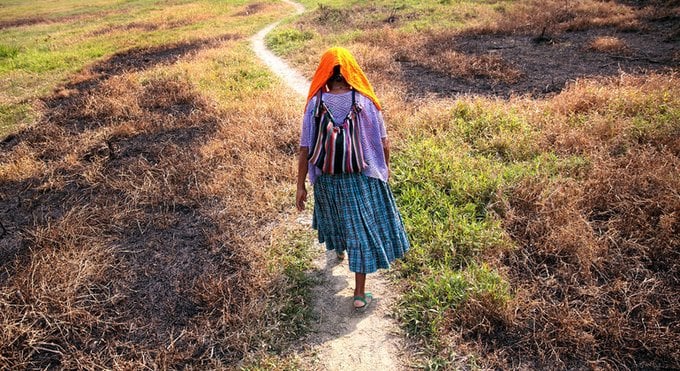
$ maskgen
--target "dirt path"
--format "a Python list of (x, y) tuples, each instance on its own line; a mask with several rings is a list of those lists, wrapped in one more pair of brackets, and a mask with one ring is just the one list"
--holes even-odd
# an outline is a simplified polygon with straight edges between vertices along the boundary
[[(389, 314), (396, 298), (393, 290), (383, 273), (372, 274), (367, 277), (367, 290), (373, 293), (376, 298), (369, 309), (363, 313), (355, 312), (352, 305), (354, 275), (349, 270), (346, 261), (338, 262), (333, 252), (325, 252), (325, 247), (317, 243), (316, 248), (320, 253), (314, 261), (315, 270), (311, 273), (320, 283), (313, 290), (314, 323), (312, 332), (303, 340), (303, 360), (310, 368), (324, 370), (400, 370), (405, 368), (402, 362), (406, 348), (397, 323)], [(256, 54), (278, 76), (300, 95), (306, 96), (309, 82), (296, 71), (291, 68), (282, 60), (265, 48), (264, 36), (280, 23), (277, 22), (266, 27), (253, 37), (252, 46)], [(305, 213), (297, 221), (311, 228), (311, 214)], [(304, 13), (304, 6), (291, 1), (283, 0), (296, 8), (296, 14)]]
[[(295, 70), (290, 67), (281, 59), (268, 50), (264, 42), (265, 36), (275, 28), (282, 21), (277, 21), (260, 30), (251, 40), (252, 47), (257, 56), (278, 76), (288, 84), (294, 91), (303, 96), (307, 96), (307, 91), (310, 83), (301, 75)], [(303, 5), (287, 0), (282, 0), (295, 7), (296, 15), (303, 13), (305, 9)]]

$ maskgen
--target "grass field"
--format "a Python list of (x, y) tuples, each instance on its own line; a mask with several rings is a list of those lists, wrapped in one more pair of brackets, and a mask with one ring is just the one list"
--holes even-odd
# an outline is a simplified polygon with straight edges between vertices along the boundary
[(284, 6), (247, 5), (247, 1), (232, 1), (228, 2), (212, 1), (199, 2), (183, 1), (167, 3), (151, 1), (133, 1), (122, 4), (114, 1), (98, 1), (94, 2), (70, 1), (28, 3), (20, 1), (4, 5), (0, 10), (0, 108), (2, 127), (5, 131), (21, 123), (27, 123), (34, 119), (36, 109), (30, 105), (35, 100), (48, 94), (59, 84), (67, 81), (69, 77), (94, 61), (124, 50), (170, 44), (176, 42), (212, 38), (246, 38), (263, 25), (277, 17), (276, 8), (280, 12), (286, 11)]
[[(680, 84), (678, 80), (680, 8), (673, 1), (405, 1), (303, 1), (309, 12), (278, 27), (267, 39), (269, 46), (310, 77), (323, 50), (340, 43), (354, 53), (381, 97), (393, 146), (392, 184), (414, 248), (392, 273), (404, 289), (397, 313), (425, 369), (486, 368), (626, 368), (680, 368), (679, 244), (680, 220)], [(303, 101), (270, 74), (249, 49), (249, 37), (265, 25), (292, 12), (284, 3), (247, 1), (5, 1), (0, 8), (0, 324), (0, 369), (197, 368), (295, 369), (296, 360), (289, 347), (308, 327), (310, 233), (291, 221), (295, 157)]]
[(680, 188), (680, 106), (677, 71), (680, 9), (671, 2), (584, 1), (506, 1), (350, 2), (307, 2), (309, 15), (275, 30), (267, 42), (310, 77), (316, 66), (316, 58), (329, 46), (340, 44), (354, 52), (382, 99), (389, 131), (394, 139), (393, 187), (414, 247), (393, 276), (406, 285), (397, 315), (423, 355), (420, 366), (429, 369), (675, 368), (680, 365), (679, 305), (672, 299), (678, 295)]

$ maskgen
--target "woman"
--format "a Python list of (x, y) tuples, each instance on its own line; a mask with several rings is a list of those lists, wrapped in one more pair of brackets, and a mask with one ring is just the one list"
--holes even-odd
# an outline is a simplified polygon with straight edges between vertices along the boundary
[(391, 191), (387, 182), (390, 175), (389, 164), (389, 143), (381, 112), (381, 106), (368, 80), (350, 52), (343, 48), (336, 47), (328, 50), (322, 57), (309, 89), (302, 130), (298, 166), (296, 205), (298, 210), (302, 212), (307, 196), (305, 181), (307, 174), (314, 189), (314, 210), (312, 227), (318, 230), (319, 243), (325, 243), (328, 250), (335, 250), (339, 259), (343, 259), (345, 250), (348, 256), (350, 270), (355, 273), (354, 308), (365, 309), (371, 303), (372, 295), (365, 291), (366, 274), (389, 268), (392, 261), (402, 257), (410, 246)]

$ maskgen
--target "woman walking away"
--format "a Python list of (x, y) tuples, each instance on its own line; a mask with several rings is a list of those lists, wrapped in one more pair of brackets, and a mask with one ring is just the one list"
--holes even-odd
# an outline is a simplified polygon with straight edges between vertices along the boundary
[(392, 261), (402, 257), (409, 247), (409, 242), (391, 191), (387, 182), (390, 175), (389, 164), (389, 143), (381, 112), (381, 106), (368, 80), (350, 52), (344, 48), (334, 47), (324, 53), (311, 83), (303, 120), (298, 167), (296, 206), (299, 211), (303, 211), (307, 195), (305, 180), (307, 174), (314, 189), (314, 207), (312, 227), (317, 230), (320, 243), (325, 243), (328, 250), (334, 250), (341, 261), (347, 251), (350, 271), (355, 272), (354, 308), (366, 309), (372, 301), (372, 295), (365, 291), (366, 274), (389, 268)]

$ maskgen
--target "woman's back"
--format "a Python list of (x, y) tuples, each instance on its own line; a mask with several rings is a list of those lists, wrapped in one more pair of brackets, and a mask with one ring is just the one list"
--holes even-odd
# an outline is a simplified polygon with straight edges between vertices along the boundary
[(334, 122), (340, 124), (346, 118), (350, 111), (352, 103), (351, 91), (347, 91), (349, 92), (338, 94), (326, 93), (322, 93), (322, 101), (325, 102), (331, 114)]
[[(370, 99), (357, 91), (355, 98), (359, 109), (358, 121), (361, 126), (361, 137), (365, 160), (368, 165), (363, 171), (364, 175), (387, 181), (388, 175), (388, 166), (385, 159), (382, 141), (387, 135), (382, 115)], [(335, 94), (324, 92), (321, 99), (333, 114), (333, 118), (337, 124), (341, 124), (351, 109), (352, 101), (352, 93), (349, 91), (345, 93)], [(300, 147), (311, 147), (315, 136), (314, 118), (317, 96), (311, 98), (306, 109), (303, 120)], [(309, 163), (309, 179), (312, 185), (320, 174), (322, 170)]]

